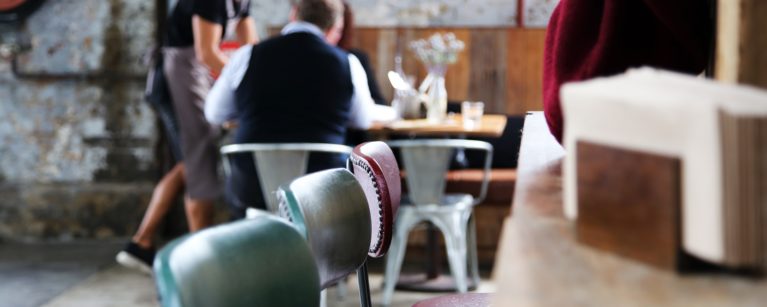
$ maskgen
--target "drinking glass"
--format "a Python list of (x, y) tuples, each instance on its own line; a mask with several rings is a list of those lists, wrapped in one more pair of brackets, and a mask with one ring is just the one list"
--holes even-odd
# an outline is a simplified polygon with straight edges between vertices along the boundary
[(484, 109), (484, 103), (480, 102), (464, 101), (461, 106), (462, 121), (464, 129), (473, 130), (479, 128), (481, 124), (481, 120), (483, 115)]

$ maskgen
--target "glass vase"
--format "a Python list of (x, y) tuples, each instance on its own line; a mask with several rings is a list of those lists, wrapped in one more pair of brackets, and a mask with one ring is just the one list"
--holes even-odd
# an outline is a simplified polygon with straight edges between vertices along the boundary
[(431, 123), (441, 123), (445, 121), (447, 114), (447, 92), (445, 84), (444, 69), (436, 69), (430, 71), (425, 80), (427, 84), (426, 89), (426, 95), (429, 99), (426, 103), (427, 113), (427, 121)]

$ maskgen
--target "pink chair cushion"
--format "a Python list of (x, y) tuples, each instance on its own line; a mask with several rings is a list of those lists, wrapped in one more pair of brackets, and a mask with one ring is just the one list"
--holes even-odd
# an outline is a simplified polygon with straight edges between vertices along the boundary
[(474, 307), (483, 307), (490, 306), (491, 294), (487, 293), (465, 293), (459, 294), (445, 295), (425, 300), (420, 301), (413, 305), (413, 307), (442, 307), (451, 306)]
[(366, 142), (355, 147), (350, 157), (354, 173), (365, 193), (370, 211), (371, 225), (371, 241), (368, 255), (375, 258), (382, 257), (388, 249), (392, 238), (394, 218), (400, 203), (401, 193), (401, 185), (399, 173), (399, 168), (393, 153), (387, 144), (380, 142)]

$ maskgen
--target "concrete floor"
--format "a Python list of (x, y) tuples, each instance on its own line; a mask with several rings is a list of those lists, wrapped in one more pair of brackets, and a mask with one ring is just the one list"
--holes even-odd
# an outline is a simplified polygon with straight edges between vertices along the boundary
[[(86, 307), (131, 306), (142, 307), (159, 306), (153, 281), (150, 276), (121, 267), (114, 262), (114, 256), (122, 247), (123, 241), (99, 241), (95, 242), (50, 243), (21, 244), (17, 243), (0, 243), (0, 307), (26, 307), (39, 306), (56, 307), (69, 306)], [(337, 288), (330, 288), (328, 295), (328, 306), (359, 306), (356, 276), (351, 276), (347, 282), (347, 294), (343, 297), (339, 297)], [(410, 306), (417, 301), (443, 294), (396, 291), (391, 306)], [(370, 280), (373, 304), (380, 303), (382, 275), (375, 268), (371, 268)], [(476, 292), (494, 292), (494, 286), (484, 278)]]

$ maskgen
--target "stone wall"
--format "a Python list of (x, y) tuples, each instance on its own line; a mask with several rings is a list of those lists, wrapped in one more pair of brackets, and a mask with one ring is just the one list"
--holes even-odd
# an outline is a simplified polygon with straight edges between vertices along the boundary
[(156, 172), (153, 151), (157, 133), (155, 116), (143, 99), (143, 83), (146, 70), (138, 61), (146, 49), (154, 43), (155, 23), (155, 1), (133, 0), (49, 0), (21, 26), (20, 31), (31, 39), (32, 49), (17, 56), (14, 66), (10, 60), (0, 60), (0, 238), (26, 239), (49, 238), (108, 237), (125, 235), (132, 231), (148, 199)]
[[(523, 26), (529, 28), (545, 28), (551, 15), (559, 0), (346, 0), (354, 10), (356, 26), (365, 27), (512, 27)], [(290, 0), (251, 0), (251, 14), (255, 19), (261, 35), (265, 36), (269, 28), (282, 26), (287, 22), (290, 8)], [(518, 23), (521, 15), (522, 26)]]
[[(513, 26), (517, 25), (517, 14), (518, 0), (347, 0), (355, 13), (355, 21), (357, 26), (370, 27), (426, 27), (441, 26), (452, 27), (469, 26), (486, 27)], [(287, 21), (291, 3), (287, 0), (252, 0), (251, 13), (258, 25), (260, 32), (268, 28), (284, 25)]]

